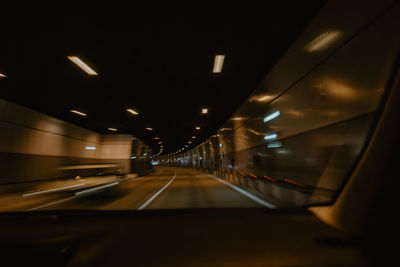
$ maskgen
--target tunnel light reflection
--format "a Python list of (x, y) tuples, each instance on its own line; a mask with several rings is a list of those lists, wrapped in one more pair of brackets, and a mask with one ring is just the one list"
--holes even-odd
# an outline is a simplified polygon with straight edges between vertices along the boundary
[(225, 55), (216, 55), (214, 61), (213, 73), (220, 73), (222, 70), (223, 65), (225, 57)]
[(0, 74), (0, 78), (3, 78), (7, 76), (1, 73)]
[(264, 135), (264, 134), (249, 128), (248, 127), (248, 131), (249, 131), (254, 134), (257, 135), (262, 136), (260, 135)]
[(306, 50), (309, 52), (313, 52), (323, 50), (325, 49), (335, 41), (341, 35), (341, 31), (327, 31), (322, 33), (315, 38), (306, 46)]
[(114, 182), (112, 183), (96, 187), (81, 191), (75, 193), (75, 195), (80, 195), (89, 193), (104, 189), (110, 187), (114, 186), (119, 184), (119, 182)]
[(277, 138), (277, 134), (272, 134), (264, 136), (264, 140), (272, 140)]
[(67, 58), (77, 65), (78, 66), (88, 74), (91, 75), (99, 75), (92, 69), (84, 62), (78, 57), (74, 56), (68, 56)]
[(116, 132), (114, 131), (119, 131), (115, 128), (108, 128), (108, 130), (112, 131)]
[(208, 113), (208, 109), (206, 108), (202, 108), (201, 113), (203, 114), (207, 114)]
[(266, 122), (267, 122), (279, 116), (280, 115), (280, 111), (276, 111), (271, 114), (265, 117), (263, 121)]
[(154, 128), (152, 128), (148, 127), (144, 129), (151, 131), (154, 130), (152, 129)]
[(73, 188), (78, 187), (85, 185), (85, 183), (80, 183), (78, 184), (72, 185), (61, 187), (50, 189), (39, 191), (34, 192), (30, 193), (23, 194), (22, 196), (25, 197), (33, 196), (46, 193), (53, 192), (63, 191), (64, 190)]

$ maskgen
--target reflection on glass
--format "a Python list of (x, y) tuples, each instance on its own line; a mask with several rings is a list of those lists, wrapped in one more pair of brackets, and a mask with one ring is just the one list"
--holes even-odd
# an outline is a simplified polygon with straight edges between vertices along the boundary
[(264, 136), (264, 140), (272, 140), (277, 138), (277, 134), (275, 133), (273, 134), (271, 134)]
[(248, 118), (242, 117), (233, 117), (229, 120), (238, 121), (239, 121), (247, 119)]
[(268, 142), (267, 147), (270, 148), (277, 148), (282, 147), (282, 145), (281, 141), (275, 141), (271, 142)]
[(273, 95), (263, 94), (261, 95), (255, 95), (249, 98), (249, 101), (252, 102), (265, 103), (271, 101), (274, 97)]

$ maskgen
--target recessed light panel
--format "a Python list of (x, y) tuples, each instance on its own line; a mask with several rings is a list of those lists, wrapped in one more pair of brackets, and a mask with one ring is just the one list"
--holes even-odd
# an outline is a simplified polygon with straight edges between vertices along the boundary
[(88, 74), (91, 75), (98, 75), (97, 73), (84, 62), (78, 57), (74, 56), (68, 56), (67, 58), (77, 65), (78, 66)]

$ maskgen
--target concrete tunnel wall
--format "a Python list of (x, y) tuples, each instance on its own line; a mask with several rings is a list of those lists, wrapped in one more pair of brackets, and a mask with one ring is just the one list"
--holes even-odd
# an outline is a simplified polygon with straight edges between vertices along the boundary
[[(132, 135), (103, 135), (66, 122), (19, 105), (0, 99), (0, 184), (55, 178), (68, 177), (72, 175), (71, 171), (64, 170), (66, 166), (86, 164), (106, 163), (117, 164), (115, 169), (123, 169), (129, 173), (132, 142)], [(86, 150), (86, 146), (94, 146), (96, 150)]]

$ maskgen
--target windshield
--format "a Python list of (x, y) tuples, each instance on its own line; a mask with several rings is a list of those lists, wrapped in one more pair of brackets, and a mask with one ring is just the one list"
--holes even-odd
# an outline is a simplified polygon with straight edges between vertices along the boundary
[[(171, 16), (164, 14), (131, 14), (121, 11), (111, 16), (107, 13), (62, 15), (14, 14), (4, 17), (0, 61), (0, 211), (20, 211), (54, 209), (79, 209), (122, 210), (257, 207), (269, 208), (296, 207), (331, 204), (340, 192), (363, 154), (376, 125), (388, 91), (387, 86), (398, 50), (396, 27), (386, 27), (396, 19), (388, 6), (343, 9), (332, 3), (325, 5), (321, 0), (292, 3), (271, 4), (268, 10), (244, 20), (229, 12), (213, 17), (188, 13)], [(354, 13), (359, 16), (348, 20), (341, 19)]]

